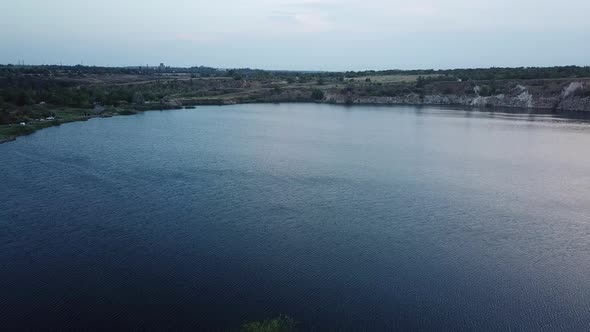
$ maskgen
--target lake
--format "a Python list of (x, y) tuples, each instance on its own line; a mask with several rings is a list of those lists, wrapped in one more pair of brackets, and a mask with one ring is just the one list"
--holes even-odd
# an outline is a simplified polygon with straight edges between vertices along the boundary
[(224, 330), (239, 328), (242, 323), (286, 314), (296, 319), (304, 330), (328, 331), (333, 330), (590, 330), (590, 123), (541, 114), (524, 115), (426, 107), (337, 106), (314, 104), (252, 104), (153, 112), (61, 125), (0, 145), (0, 326), (7, 329), (158, 330)]

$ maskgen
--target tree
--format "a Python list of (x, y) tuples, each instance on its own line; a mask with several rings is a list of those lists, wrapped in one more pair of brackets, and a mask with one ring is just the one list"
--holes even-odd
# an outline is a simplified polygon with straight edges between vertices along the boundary
[(416, 83), (416, 87), (419, 88), (423, 88), (425, 84), (425, 80), (426, 81), (424, 77), (423, 76), (419, 76), (417, 79)]
[(33, 101), (30, 95), (27, 91), (21, 90), (18, 94), (16, 100), (16, 105), (19, 106), (32, 105), (33, 103)]
[(138, 92), (135, 92), (133, 99), (133, 103), (138, 105), (142, 105), (146, 102), (145, 101), (143, 94), (141, 92), (137, 91)]
[(311, 98), (315, 100), (322, 100), (324, 98), (324, 94), (322, 90), (318, 89), (313, 89), (311, 94)]

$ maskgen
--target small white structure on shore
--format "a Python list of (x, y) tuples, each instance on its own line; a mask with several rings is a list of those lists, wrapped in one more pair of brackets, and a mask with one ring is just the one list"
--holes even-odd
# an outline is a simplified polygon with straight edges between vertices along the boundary
[(25, 122), (21, 122), (20, 124), (21, 126), (25, 126), (27, 124)]

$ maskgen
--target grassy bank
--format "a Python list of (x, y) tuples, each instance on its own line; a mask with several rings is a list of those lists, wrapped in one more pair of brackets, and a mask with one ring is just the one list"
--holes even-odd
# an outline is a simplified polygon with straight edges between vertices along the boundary
[(99, 117), (107, 117), (121, 115), (129, 115), (136, 114), (138, 111), (131, 109), (113, 109), (101, 114), (90, 114), (88, 109), (72, 108), (65, 108), (61, 109), (55, 109), (51, 110), (52, 117), (28, 119), (21, 123), (17, 123), (5, 125), (0, 125), (0, 143), (10, 142), (14, 140), (18, 137), (28, 135), (42, 129), (60, 125), (65, 123), (81, 121), (85, 121), (92, 118)]

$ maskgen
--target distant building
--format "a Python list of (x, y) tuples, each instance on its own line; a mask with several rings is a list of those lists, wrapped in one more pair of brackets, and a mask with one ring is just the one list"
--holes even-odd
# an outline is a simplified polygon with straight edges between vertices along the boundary
[(160, 63), (159, 68), (160, 72), (161, 71), (165, 70), (165, 66), (164, 63)]

